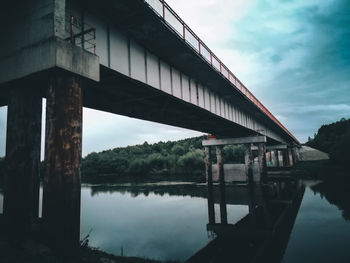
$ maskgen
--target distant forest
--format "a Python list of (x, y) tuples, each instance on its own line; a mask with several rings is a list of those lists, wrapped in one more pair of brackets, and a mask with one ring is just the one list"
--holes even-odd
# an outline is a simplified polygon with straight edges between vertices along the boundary
[(320, 150), (329, 153), (331, 159), (338, 164), (345, 166), (350, 166), (350, 156), (349, 152), (350, 148), (350, 119), (341, 118), (341, 120), (331, 124), (326, 125), (322, 125), (312, 140), (310, 137), (306, 145)]
[[(82, 176), (85, 181), (94, 178), (116, 179), (133, 177), (136, 179), (141, 179), (153, 177), (160, 178), (173, 179), (177, 176), (182, 179), (192, 180), (196, 178), (203, 178), (204, 172), (204, 150), (202, 146), (202, 140), (206, 137), (203, 136), (176, 141), (160, 142), (152, 144), (145, 142), (139, 145), (124, 147), (120, 147), (96, 153), (96, 152), (91, 153), (84, 158), (82, 162)], [(343, 166), (350, 166), (350, 119), (343, 119), (331, 124), (321, 126), (313, 138), (309, 138), (307, 145), (325, 152), (329, 153), (331, 158), (334, 162)], [(244, 163), (244, 148), (241, 146), (225, 146), (223, 153), (223, 161), (226, 163)], [(0, 183), (1, 185), (5, 169), (4, 158), (0, 158)], [(212, 156), (215, 161), (215, 153), (213, 150)]]
[[(87, 178), (91, 176), (102, 175), (112, 175), (118, 177), (124, 176), (143, 177), (151, 175), (173, 176), (178, 175), (192, 180), (194, 176), (200, 176), (204, 179), (204, 150), (202, 144), (203, 136), (176, 141), (160, 142), (152, 144), (144, 143), (140, 145), (116, 148), (98, 153), (91, 153), (84, 158), (82, 171), (83, 177)], [(240, 163), (244, 162), (243, 147), (235, 146), (225, 146), (223, 152), (223, 157), (224, 161), (234, 163)], [(213, 151), (213, 158), (215, 158), (215, 152)]]
[[(148, 179), (151, 177), (157, 179), (174, 179), (203, 180), (205, 171), (204, 160), (204, 149), (202, 145), (202, 141), (205, 137), (201, 136), (177, 141), (160, 142), (152, 144), (145, 142), (139, 145), (124, 147), (120, 147), (103, 151), (98, 153), (94, 152), (87, 155), (82, 161), (82, 179), (86, 181), (98, 179), (120, 179), (133, 177), (136, 179)], [(227, 163), (244, 163), (244, 148), (241, 146), (225, 146), (223, 149), (223, 160)], [(4, 158), (0, 158), (0, 175), (4, 173)], [(215, 148), (212, 152), (212, 159), (215, 160)], [(0, 176), (0, 185), (2, 180)], [(43, 168), (41, 174), (43, 176)]]

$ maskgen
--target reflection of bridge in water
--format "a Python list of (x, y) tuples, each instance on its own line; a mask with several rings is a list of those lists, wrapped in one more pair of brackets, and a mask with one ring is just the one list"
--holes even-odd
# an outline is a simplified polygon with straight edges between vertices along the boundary
[[(227, 262), (232, 262), (233, 259), (238, 262), (281, 262), (284, 251), (287, 246), (289, 239), (301, 202), (305, 188), (299, 181), (295, 180), (282, 181), (275, 181), (265, 185), (249, 185), (246, 187), (220, 187), (220, 193), (214, 193), (213, 188), (208, 187), (208, 208), (209, 222), (207, 225), (207, 230), (215, 234), (216, 238), (199, 251), (192, 256), (187, 262), (218, 262), (222, 263)], [(229, 224), (226, 209), (226, 204), (247, 204), (249, 207), (249, 213), (243, 218), (234, 224)], [(215, 208), (214, 203), (220, 203), (220, 222), (215, 222)], [(243, 195), (249, 198), (235, 198)], [(234, 193), (237, 189), (240, 193)]]

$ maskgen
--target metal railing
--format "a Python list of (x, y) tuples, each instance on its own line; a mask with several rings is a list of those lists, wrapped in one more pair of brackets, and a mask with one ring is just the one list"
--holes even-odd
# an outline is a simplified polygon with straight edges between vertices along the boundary
[(96, 54), (96, 28), (87, 23), (82, 21), (78, 16), (72, 15), (67, 15), (66, 18), (66, 31), (68, 31), (69, 35), (69, 36), (66, 40), (70, 41), (69, 42), (93, 53)]
[(298, 143), (299, 142), (273, 115), (243, 84), (221, 61), (203, 42), (190, 28), (176, 13), (164, 0), (144, 0), (145, 3), (157, 14), (187, 43), (203, 58), (217, 71), (230, 82), (237, 89), (246, 97), (259, 109), (272, 120), (290, 136)]

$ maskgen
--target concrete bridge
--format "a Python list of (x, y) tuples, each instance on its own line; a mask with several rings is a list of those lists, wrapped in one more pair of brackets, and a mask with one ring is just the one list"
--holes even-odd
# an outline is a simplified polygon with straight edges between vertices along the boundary
[(152, 0), (98, 0), (25, 0), (20, 3), (10, 2), (3, 6), (0, 12), (0, 31), (2, 38), (0, 45), (0, 106), (8, 105), (6, 153), (7, 172), (4, 195), (4, 215), (7, 222), (18, 232), (30, 230), (32, 220), (38, 216), (38, 201), (42, 98), (47, 98), (43, 216), (44, 232), (52, 239), (74, 246), (78, 245), (80, 220), (80, 180), (82, 125), (82, 106), (146, 120), (167, 124), (213, 134), (220, 139), (241, 138), (247, 146), (250, 164), (253, 149), (251, 143), (258, 142), (260, 157), (265, 158), (266, 147), (283, 147), (291, 149), (299, 144), (298, 140), (276, 119), (164, 1)]

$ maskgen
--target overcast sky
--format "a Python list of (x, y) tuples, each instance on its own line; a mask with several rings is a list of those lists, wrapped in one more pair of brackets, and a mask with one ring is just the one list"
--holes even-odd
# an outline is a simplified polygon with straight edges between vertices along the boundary
[[(350, 1), (346, 0), (205, 0), (198, 1), (177, 0), (167, 0), (170, 5), (218, 56), (286, 127), (302, 142), (315, 133), (320, 125), (338, 120), (343, 117), (350, 118)], [(200, 133), (91, 110), (84, 109), (83, 154), (116, 147), (148, 142), (174, 140), (198, 135)], [(0, 156), (4, 155), (6, 126), (6, 108), (0, 108)]]

